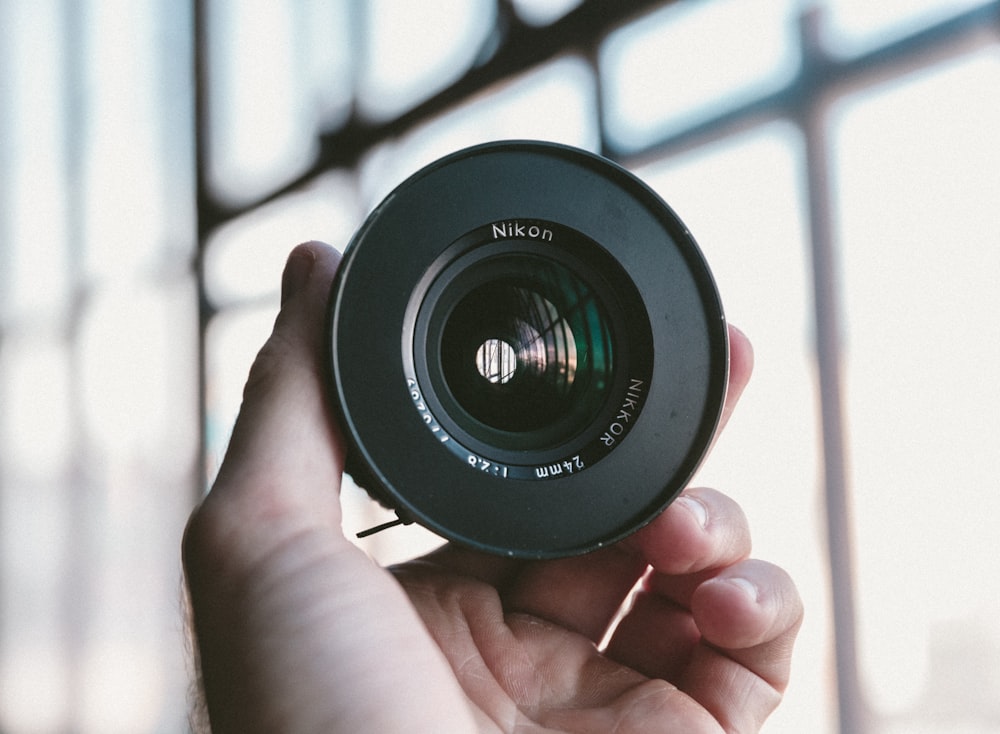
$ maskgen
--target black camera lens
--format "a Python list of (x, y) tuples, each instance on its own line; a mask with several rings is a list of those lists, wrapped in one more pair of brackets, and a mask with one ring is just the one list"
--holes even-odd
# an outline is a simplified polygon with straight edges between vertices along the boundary
[(553, 557), (585, 552), (617, 540), (649, 521), (679, 493), (706, 452), (721, 412), (727, 378), (728, 348), (723, 313), (708, 267), (685, 227), (657, 196), (630, 173), (598, 156), (556, 144), (520, 141), (476, 146), (438, 161), (409, 178), (374, 211), (349, 245), (330, 297), (329, 348), (332, 394), (349, 447), (348, 471), (372, 496), (444, 537), (476, 549), (520, 557)]

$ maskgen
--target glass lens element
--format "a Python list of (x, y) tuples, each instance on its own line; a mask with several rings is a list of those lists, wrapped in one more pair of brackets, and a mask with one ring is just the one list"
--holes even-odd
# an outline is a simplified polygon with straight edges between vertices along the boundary
[(541, 431), (549, 440), (565, 440), (583, 428), (603, 404), (612, 377), (612, 337), (609, 323), (593, 290), (563, 265), (541, 257), (521, 254), (501, 257), (503, 277), (480, 284), (458, 301), (448, 318), (442, 335), (440, 361), (447, 387), (470, 420), (497, 430), (516, 433)]

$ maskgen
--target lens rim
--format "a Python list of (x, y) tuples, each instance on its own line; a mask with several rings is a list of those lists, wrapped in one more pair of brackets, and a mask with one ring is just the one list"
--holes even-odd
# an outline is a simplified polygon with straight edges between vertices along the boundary
[[(562, 145), (532, 141), (507, 141), (468, 148), (427, 166), (403, 183), (369, 216), (348, 247), (330, 293), (328, 352), (332, 402), (347, 442), (353, 477), (375, 495), (445, 538), (476, 549), (515, 557), (548, 558), (582, 553), (612, 543), (649, 522), (683, 489), (708, 449), (722, 411), (728, 374), (728, 341), (721, 303), (708, 266), (688, 230), (661, 198), (629, 172), (599, 156)], [(602, 246), (623, 267), (642, 297), (651, 329), (653, 364), (644, 406), (627, 437), (604, 459), (580, 472), (566, 472), (541, 483), (500, 477), (495, 467), (457, 461), (441, 448), (447, 442), (417, 383), (408, 382), (400, 345), (412, 293), (451, 242), (490, 222), (541, 220), (563, 224)]]

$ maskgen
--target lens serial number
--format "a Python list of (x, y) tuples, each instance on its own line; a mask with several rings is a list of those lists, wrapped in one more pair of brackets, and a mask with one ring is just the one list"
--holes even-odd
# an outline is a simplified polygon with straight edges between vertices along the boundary
[(447, 442), (451, 439), (443, 429), (431, 412), (422, 396), (415, 379), (407, 378), (406, 382), (409, 393), (414, 405), (426, 426), (442, 443)]

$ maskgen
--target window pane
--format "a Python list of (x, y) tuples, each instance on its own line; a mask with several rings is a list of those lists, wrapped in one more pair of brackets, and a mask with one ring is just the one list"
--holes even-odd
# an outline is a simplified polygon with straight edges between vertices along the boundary
[(439, 157), (468, 146), (489, 141), (520, 138), (550, 140), (593, 150), (599, 145), (596, 112), (595, 80), (589, 66), (578, 57), (566, 57), (501, 85), (478, 98), (428, 123), (403, 139), (399, 144), (385, 144), (367, 160), (362, 171), (362, 189), (366, 203), (373, 206), (408, 175)]
[(357, 46), (352, 42), (354, 16), (352, 10), (353, 0), (300, 0), (291, 7), (296, 12), (297, 52), (302, 56), (309, 93), (306, 103), (315, 111), (317, 121), (325, 129), (333, 128), (346, 119), (351, 110)]
[(700, 244), (716, 278), (729, 321), (746, 332), (755, 346), (755, 371), (738, 409), (694, 482), (716, 488), (734, 497), (748, 514), (754, 540), (754, 555), (777, 563), (788, 570), (798, 585), (809, 613), (796, 646), (794, 686), (764, 729), (768, 732), (833, 734), (835, 717), (827, 664), (830, 657), (830, 610), (820, 494), (818, 422), (813, 352), (809, 262), (801, 189), (801, 145), (794, 127), (776, 123), (691, 153), (636, 170), (676, 211)]
[(186, 279), (174, 284), (139, 282), (96, 291), (81, 317), (81, 340), (77, 366), (82, 411), (96, 448), (108, 456), (122, 459), (139, 454), (148, 467), (164, 465), (156, 470), (182, 481), (190, 470), (198, 442), (190, 430), (191, 421), (196, 421), (196, 362), (195, 329), (197, 324), (194, 284)]
[(3, 459), (3, 468), (19, 476), (52, 481), (62, 478), (69, 465), (77, 439), (71, 419), (73, 361), (66, 345), (47, 335), (33, 334), (6, 338), (0, 350), (0, 454)]
[(186, 675), (184, 650), (178, 647), (178, 548), (190, 502), (198, 452), (197, 414), (196, 290), (190, 277), (169, 284), (138, 280), (94, 291), (81, 318), (76, 372), (88, 467), (63, 489), (72, 515), (63, 576), (63, 603), (81, 611), (73, 620), (73, 730), (84, 732), (134, 732), (176, 729), (184, 715), (183, 684)]
[(0, 515), (0, 578), (3, 582), (0, 607), (0, 721), (6, 731), (51, 732), (72, 730), (69, 724), (72, 701), (72, 649), (69, 644), (68, 625), (64, 615), (67, 560), (70, 554), (67, 541), (75, 521), (61, 481), (23, 482), (8, 473), (3, 476), (3, 511)]
[(439, 0), (433, 3), (416, 3), (405, 0), (373, 0), (364, 4), (364, 38), (359, 48), (362, 52), (359, 103), (364, 114), (377, 119), (392, 117), (410, 108), (461, 76), (475, 59), (493, 26), (496, 6), (487, 0)]
[(825, 0), (826, 37), (832, 49), (839, 54), (850, 55), (870, 50), (878, 45), (890, 42), (971, 9), (985, 5), (989, 0), (909, 0), (905, 2), (873, 2), (869, 0)]
[(796, 28), (796, 0), (706, 0), (702, 2), (678, 2), (618, 30), (608, 38), (601, 55), (608, 129), (612, 137), (624, 148), (633, 149), (746, 102), (763, 93), (780, 88), (792, 78), (799, 64)]
[[(252, 2), (233, 0), (209, 0), (210, 65), (210, 147), (208, 164), (211, 183), (218, 196), (236, 203), (251, 199), (283, 183), (309, 163), (314, 153), (314, 139), (319, 113), (310, 85), (316, 70), (310, 56), (299, 42), (300, 38), (312, 38), (298, 27), (299, 13), (310, 6), (289, 0), (267, 0)], [(331, 45), (350, 45), (344, 24), (329, 28)]]
[(526, 23), (536, 26), (541, 26), (550, 24), (561, 18), (579, 6), (583, 0), (512, 0), (513, 5), (519, 17)]
[(190, 196), (193, 141), (191, 135), (190, 71), (180, 63), (161, 63), (160, 54), (182, 55), (191, 47), (167, 45), (191, 31), (190, 15), (165, 1), (162, 10), (152, 1), (104, 0), (90, 3), (84, 15), (81, 49), (87, 60), (78, 75), (87, 88), (85, 111), (89, 120), (73, 131), (82, 161), (82, 182), (73, 181), (82, 206), (82, 231), (74, 232), (71, 246), (90, 277), (96, 280), (132, 278), (175, 261), (184, 262), (190, 255), (194, 221)]
[(0, 100), (0, 159), (4, 164), (0, 176), (0, 310), (28, 315), (42, 312), (59, 317), (68, 306), (66, 197), (58, 195), (66, 187), (66, 132), (62, 94), (68, 87), (63, 71), (66, 65), (63, 46), (57, 40), (65, 30), (58, 3), (50, 1), (5, 4), (0, 17), (0, 46), (9, 46), (0, 53), (0, 93), (9, 90), (10, 96)]
[(1000, 306), (1000, 206), (1000, 148), (995, 141), (1000, 125), (1000, 48), (995, 47), (848, 99), (837, 108), (834, 124), (847, 322), (847, 383), (857, 543), (861, 664), (872, 702), (883, 713), (900, 715), (900, 725), (934, 715), (952, 724), (939, 732), (985, 732), (995, 727), (997, 675), (1000, 668), (1000, 576), (996, 571), (996, 518), (1000, 513), (1000, 453), (996, 445), (1000, 430), (1000, 345), (995, 332)]
[(346, 175), (331, 173), (317, 179), (309, 187), (254, 210), (248, 214), (227, 224), (213, 235), (207, 245), (205, 259), (205, 277), (208, 296), (217, 307), (225, 307), (250, 300), (276, 297), (280, 286), (280, 275), (289, 252), (296, 244), (313, 239), (324, 241), (340, 249), (346, 245), (359, 221), (359, 211), (353, 182)]

